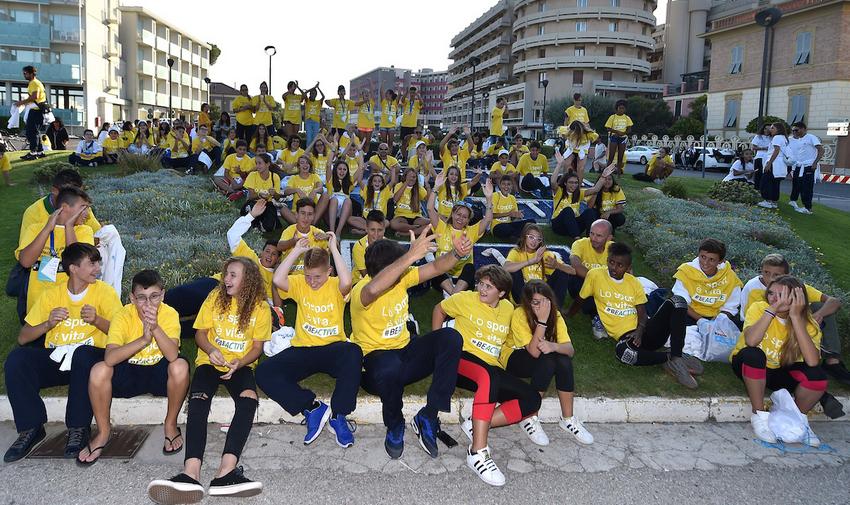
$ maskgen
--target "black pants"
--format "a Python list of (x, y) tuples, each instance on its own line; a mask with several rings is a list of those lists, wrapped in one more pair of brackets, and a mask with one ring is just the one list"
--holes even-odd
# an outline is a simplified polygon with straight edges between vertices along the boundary
[(808, 166), (802, 168), (802, 174), (798, 176), (798, 169), (794, 169), (792, 192), (790, 196), (790, 201), (796, 201), (800, 197), (805, 208), (811, 211), (812, 205), (815, 166)]
[(204, 364), (196, 368), (190, 388), (186, 428), (186, 448), (185, 459), (197, 458), (203, 461), (207, 436), (207, 426), (212, 400), (219, 385), (224, 385), (235, 404), (235, 411), (225, 441), (223, 454), (233, 454), (238, 460), (248, 438), (259, 400), (241, 395), (246, 389), (257, 393), (252, 369), (246, 366), (238, 370), (227, 380), (221, 380), (221, 376), (225, 374), (211, 365)]
[[(584, 278), (577, 275), (571, 275), (568, 280), (568, 291), (572, 299), (577, 299), (583, 285)], [(582, 305), (582, 313), (589, 315), (596, 315), (597, 311), (593, 297), (588, 297)]]
[(774, 177), (773, 173), (769, 170), (764, 170), (761, 180), (760, 193), (765, 200), (778, 201), (780, 197), (780, 185), (784, 177)]
[(30, 151), (39, 153), (43, 152), (43, 148), (41, 140), (41, 128), (44, 118), (42, 112), (37, 108), (32, 108), (27, 115), (26, 126), (26, 136), (30, 147)]
[(667, 361), (667, 353), (657, 351), (663, 347), (669, 336), (671, 343), (670, 355), (674, 357), (681, 357), (685, 338), (685, 322), (687, 314), (687, 305), (683, 303), (677, 304), (672, 300), (666, 300), (648, 321), (639, 346), (634, 344), (634, 339), (621, 337), (615, 348), (615, 355), (619, 361), (627, 365), (642, 366), (661, 364)]
[(553, 377), (556, 381), (556, 387), (558, 391), (569, 392), (574, 392), (574, 377), (572, 359), (567, 355), (554, 352), (547, 354), (542, 353), (536, 358), (532, 357), (525, 349), (518, 349), (511, 353), (506, 369), (510, 373), (521, 378), (530, 378), (531, 387), (541, 393), (547, 391)]
[(742, 380), (744, 376), (751, 378), (766, 380), (766, 388), (775, 391), (781, 389), (786, 389), (791, 393), (800, 385), (806, 389), (818, 391), (825, 391), (827, 387), (827, 376), (825, 371), (819, 366), (812, 367), (803, 362), (797, 362), (788, 367), (775, 368), (766, 368), (767, 359), (765, 353), (759, 347), (745, 347), (732, 357), (731, 363), (733, 371), (738, 378)]
[(187, 339), (194, 338), (196, 330), (193, 327), (195, 318), (208, 295), (219, 285), (219, 281), (211, 277), (202, 277), (186, 284), (175, 287), (166, 291), (163, 302), (176, 310), (180, 316), (181, 326), (181, 339)]
[(754, 164), (753, 183), (756, 189), (760, 191), (761, 185), (761, 181), (763, 174), (763, 160), (758, 158), (754, 159)]
[[(615, 232), (618, 227), (624, 225), (626, 220), (625, 215), (623, 212), (616, 214), (610, 214), (607, 219), (611, 224)], [(601, 217), (601, 212), (600, 215)]]
[(500, 367), (487, 364), (479, 358), (464, 350), (461, 354), (457, 378), (457, 387), (474, 392), (472, 412), (472, 418), (490, 422), (498, 402), (509, 424), (515, 423), (532, 415), (539, 410), (542, 399), (538, 392), (532, 386)]
[(522, 191), (529, 192), (533, 192), (534, 190), (538, 190), (545, 195), (548, 189), (537, 177), (530, 173), (522, 177), (520, 181), (520, 186)]
[(316, 397), (315, 393), (300, 386), (299, 382), (315, 374), (324, 373), (337, 379), (331, 399), (331, 409), (334, 415), (341, 414), (346, 416), (355, 410), (357, 394), (359, 390), (362, 361), (362, 351), (358, 345), (345, 341), (337, 341), (324, 346), (308, 347), (290, 347), (261, 363), (256, 370), (257, 383), (269, 397), (278, 403), (292, 416), (309, 409)]
[[(465, 265), (457, 277), (455, 282), (460, 280), (467, 281), (467, 290), (471, 290), (474, 288), (475, 278), (475, 268), (473, 262)], [(442, 274), (431, 279), (431, 287), (439, 293), (443, 293), (443, 289), (440, 284), (449, 278), (448, 274)]]
[(162, 158), (161, 162), (164, 168), (185, 168), (194, 169), (197, 163), (197, 155), (193, 154), (182, 158)]
[[(558, 304), (558, 309), (563, 308), (566, 298), (570, 276), (561, 270), (555, 269), (553, 273), (546, 278), (546, 283), (551, 287), (555, 294)], [(513, 281), (511, 292), (514, 302), (518, 304), (521, 302), (522, 294), (525, 282), (521, 269), (519, 271), (511, 273)]]
[(237, 139), (242, 139), (248, 141), (253, 134), (253, 125), (244, 125), (238, 122), (237, 121), (236, 128), (236, 135)]
[[(260, 216), (254, 219), (251, 223), (252, 227), (256, 227), (262, 233), (270, 232), (283, 227), (278, 217), (279, 216), (277, 208), (273, 205), (269, 204)], [(257, 202), (257, 200), (252, 200), (247, 202), (240, 212), (242, 216), (249, 214), (251, 210)]]
[(81, 158), (76, 152), (69, 155), (68, 163), (84, 166), (94, 163), (102, 164), (104, 160), (102, 156), (98, 156), (91, 159), (87, 159)]
[(518, 220), (507, 222), (494, 224), (490, 232), (496, 237), (505, 239), (516, 238), (520, 236), (522, 231), (527, 224), (536, 222), (533, 220)]
[(437, 410), (448, 411), (455, 387), (463, 340), (459, 332), (451, 328), (442, 328), (413, 339), (404, 348), (393, 350), (380, 350), (372, 351), (364, 357), (361, 384), (364, 390), (381, 398), (384, 425), (391, 430), (404, 423), (402, 411), (404, 387), (432, 375), (432, 379), (427, 396), (427, 405)]
[(573, 237), (579, 237), (583, 234), (589, 235), (590, 226), (597, 219), (597, 214), (595, 208), (588, 208), (577, 217), (571, 208), (565, 208), (554, 218), (550, 222), (551, 227), (553, 232), (559, 235)]

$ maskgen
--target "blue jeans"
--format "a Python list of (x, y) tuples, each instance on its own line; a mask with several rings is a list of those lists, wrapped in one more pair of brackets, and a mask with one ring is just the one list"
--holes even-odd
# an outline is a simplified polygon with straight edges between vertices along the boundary
[(306, 142), (308, 146), (310, 145), (318, 134), (319, 133), (320, 125), (319, 123), (312, 119), (306, 119), (305, 123), (306, 137)]
[(41, 111), (37, 108), (32, 108), (27, 115), (26, 128), (26, 136), (29, 143), (31, 152), (43, 152), (40, 129), (44, 119)]

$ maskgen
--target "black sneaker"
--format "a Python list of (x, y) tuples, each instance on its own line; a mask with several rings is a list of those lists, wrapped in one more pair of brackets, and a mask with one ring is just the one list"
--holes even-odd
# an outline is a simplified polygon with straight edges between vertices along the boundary
[(4, 458), (4, 462), (9, 463), (19, 460), (25, 457), (39, 442), (45, 438), (46, 434), (43, 424), (20, 433), (15, 441), (6, 452)]
[(33, 153), (29, 153), (21, 157), (22, 158), (19, 159), (28, 161), (38, 159), (38, 155)]
[(850, 385), (850, 373), (847, 369), (842, 361), (835, 364), (827, 364), (825, 359), (821, 365), (821, 366), (827, 374), (830, 377), (843, 383)]
[(82, 449), (87, 445), (90, 439), (90, 427), (83, 427), (79, 428), (70, 428), (68, 431), (68, 440), (64, 452), (64, 458), (69, 459), (77, 458)]
[(170, 479), (166, 480), (155, 480), (149, 483), (148, 488), (148, 495), (155, 503), (170, 505), (174, 504), (195, 503), (200, 502), (204, 497), (204, 488), (199, 482), (185, 474), (182, 473)]
[(819, 401), (823, 409), (825, 415), (832, 419), (843, 417), (845, 414), (843, 410), (843, 405), (831, 394), (825, 391)]
[(259, 482), (255, 482), (243, 476), (243, 466), (238, 466), (224, 476), (212, 480), (209, 487), (209, 496), (218, 496), (249, 497), (258, 495), (262, 492), (263, 484)]

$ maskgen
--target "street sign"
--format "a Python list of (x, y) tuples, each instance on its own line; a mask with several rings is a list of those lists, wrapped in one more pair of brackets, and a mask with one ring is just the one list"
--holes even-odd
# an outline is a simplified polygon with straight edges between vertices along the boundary
[(827, 136), (846, 136), (850, 135), (850, 119), (846, 118), (832, 118), (828, 119), (827, 130)]

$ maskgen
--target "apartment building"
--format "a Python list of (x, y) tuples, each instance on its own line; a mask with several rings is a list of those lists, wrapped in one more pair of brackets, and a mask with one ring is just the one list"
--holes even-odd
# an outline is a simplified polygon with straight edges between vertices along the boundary
[[(411, 86), (417, 87), (425, 104), (420, 111), (419, 120), (425, 126), (440, 128), (442, 124), (443, 101), (447, 90), (447, 71), (435, 71), (429, 68), (424, 68), (418, 71), (391, 66), (375, 68), (350, 80), (349, 97), (353, 100), (359, 100), (362, 89), (368, 89), (371, 84), (376, 105), (375, 118), (378, 123), (381, 117), (380, 102), (383, 98), (380, 90), (393, 89), (400, 95)], [(331, 98), (336, 96), (335, 89), (325, 92)], [(356, 122), (359, 115), (355, 111), (351, 116), (351, 121)]]

